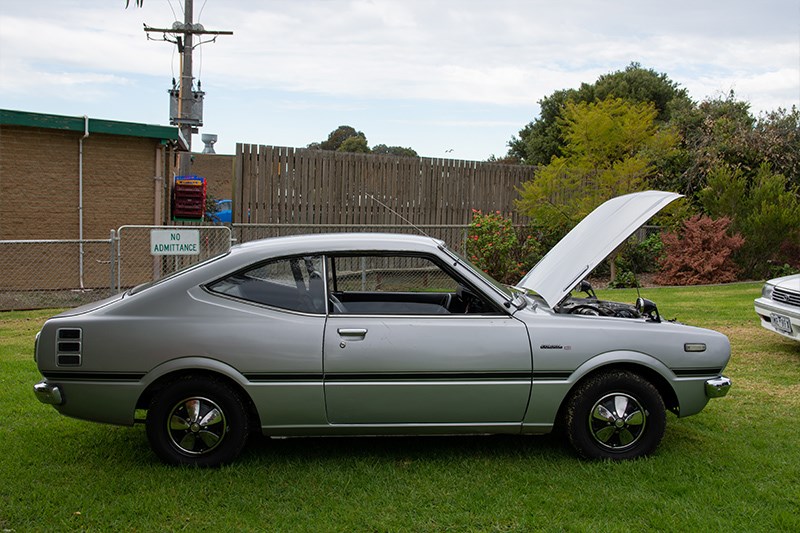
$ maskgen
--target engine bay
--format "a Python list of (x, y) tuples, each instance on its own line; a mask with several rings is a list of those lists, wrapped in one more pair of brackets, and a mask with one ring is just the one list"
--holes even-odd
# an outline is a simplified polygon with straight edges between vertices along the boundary
[(562, 314), (573, 314), (580, 315), (638, 319), (645, 318), (649, 321), (660, 322), (661, 319), (655, 304), (649, 300), (639, 297), (634, 304), (629, 304), (598, 299), (594, 290), (588, 281), (582, 280), (575, 290), (586, 295), (586, 297), (579, 297), (569, 296), (556, 307), (555, 312)]

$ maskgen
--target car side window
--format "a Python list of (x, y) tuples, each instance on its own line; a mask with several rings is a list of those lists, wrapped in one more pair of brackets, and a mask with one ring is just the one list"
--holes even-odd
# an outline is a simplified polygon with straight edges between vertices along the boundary
[(334, 314), (406, 315), (498, 314), (497, 309), (480, 294), (470, 289), (430, 257), (405, 255), (359, 255), (335, 256), (328, 258), (328, 287), (329, 311)]
[(325, 295), (323, 275), (323, 265), (321, 256), (305, 256), (278, 259), (259, 264), (222, 279), (208, 286), (209, 290), (239, 299), (283, 309), (308, 313), (325, 313)]

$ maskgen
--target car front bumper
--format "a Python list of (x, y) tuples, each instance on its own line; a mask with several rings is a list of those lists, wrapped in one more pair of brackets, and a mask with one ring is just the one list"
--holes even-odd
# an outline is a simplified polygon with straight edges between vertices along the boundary
[(57, 385), (51, 385), (44, 380), (34, 385), (34, 394), (40, 402), (50, 405), (61, 405), (64, 403), (64, 399), (61, 388)]
[[(755, 312), (759, 315), (762, 327), (796, 341), (800, 341), (800, 308), (783, 304), (770, 299), (761, 297), (756, 299), (754, 303)], [(791, 328), (791, 332), (781, 330), (777, 329), (773, 323), (773, 314), (788, 319)]]
[(721, 376), (716, 378), (707, 380), (705, 383), (705, 393), (708, 398), (717, 398), (726, 396), (732, 384), (730, 379), (724, 376)]

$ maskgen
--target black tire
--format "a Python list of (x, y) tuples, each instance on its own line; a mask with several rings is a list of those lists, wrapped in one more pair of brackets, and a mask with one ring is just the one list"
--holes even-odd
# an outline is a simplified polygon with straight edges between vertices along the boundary
[(662, 440), (666, 424), (666, 413), (663, 400), (657, 389), (648, 381), (634, 373), (626, 371), (612, 371), (592, 376), (578, 386), (569, 397), (565, 408), (564, 427), (569, 441), (578, 454), (587, 459), (611, 459), (615, 460), (632, 459), (645, 456), (653, 452)]
[(247, 441), (249, 430), (249, 419), (240, 395), (224, 382), (211, 378), (194, 376), (181, 379), (168, 385), (153, 398), (146, 419), (146, 430), (151, 449), (166, 463), (176, 465), (191, 465), (205, 467), (216, 467), (230, 462), (238, 456)]

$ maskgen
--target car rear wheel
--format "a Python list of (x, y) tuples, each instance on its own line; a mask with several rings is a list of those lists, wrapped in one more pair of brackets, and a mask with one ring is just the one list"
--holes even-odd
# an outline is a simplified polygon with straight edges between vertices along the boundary
[(579, 386), (571, 395), (566, 406), (564, 424), (569, 441), (580, 456), (592, 459), (631, 459), (648, 455), (656, 449), (662, 439), (666, 424), (666, 413), (664, 403), (657, 389), (649, 382), (640, 376), (629, 371), (613, 371), (592, 376)]
[(146, 421), (146, 431), (152, 450), (165, 462), (176, 465), (183, 464), (210, 467), (214, 467), (230, 462), (238, 456), (245, 444), (249, 433), (249, 423), (246, 409), (239, 395), (228, 385), (220, 381), (205, 377), (188, 377), (170, 384), (155, 396), (148, 411)]

